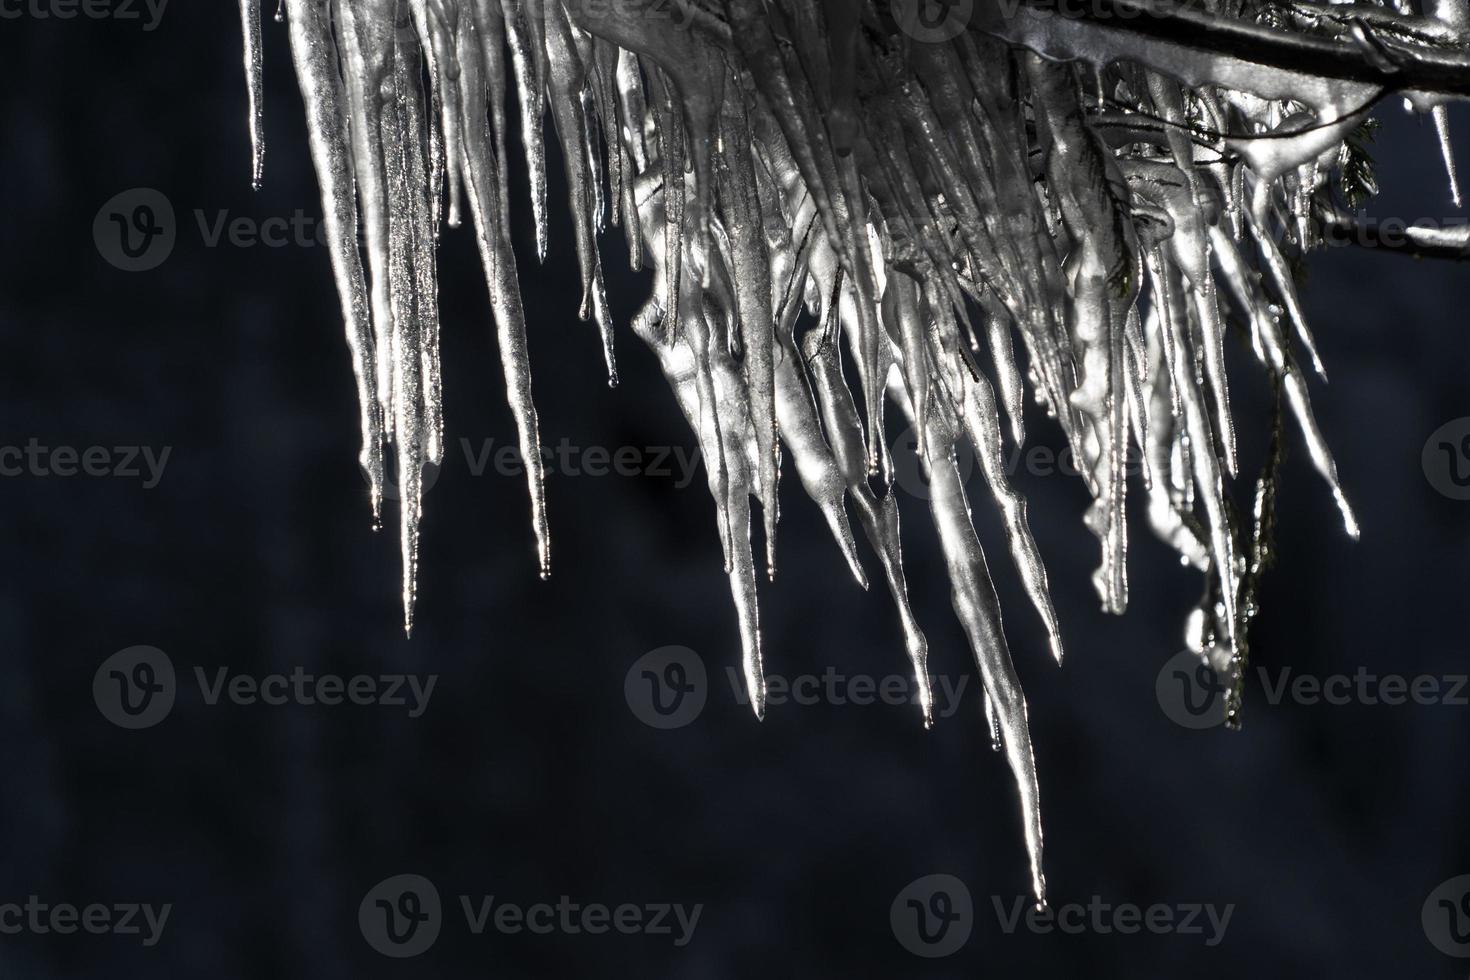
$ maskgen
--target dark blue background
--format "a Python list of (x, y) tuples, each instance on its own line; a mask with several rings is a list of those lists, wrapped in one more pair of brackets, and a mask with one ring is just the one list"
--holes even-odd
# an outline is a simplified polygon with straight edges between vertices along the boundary
[[(172, 446), (163, 481), (17, 477), (0, 480), (0, 900), (173, 902), (174, 912), (156, 949), (120, 937), (0, 937), (0, 977), (680, 976), (1464, 976), (1422, 933), (1419, 907), (1440, 881), (1468, 871), (1467, 707), (1268, 706), (1253, 679), (1243, 733), (1184, 731), (1160, 712), (1153, 685), (1200, 585), (1135, 521), (1127, 617), (1102, 616), (1087, 577), (1097, 558), (1075, 480), (1023, 478), (1071, 656), (1058, 670), (1015, 578), (981, 484), (973, 497), (1032, 711), (1053, 902), (1236, 904), (1225, 942), (1212, 950), (1197, 936), (1003, 934), (991, 903), (1023, 894), (1028, 880), (1010, 773), (988, 746), (972, 677), (963, 711), (926, 734), (912, 708), (776, 705), (758, 725), (722, 680), (739, 647), (708, 495), (661, 478), (554, 478), (549, 489), (556, 575), (537, 580), (522, 482), (448, 467), (426, 501), (418, 630), (402, 638), (395, 535), (372, 532), (356, 456), (356, 399), (325, 251), (202, 246), (192, 210), (262, 218), (320, 211), (283, 26), (267, 23), (267, 182), (251, 193), (238, 24), (233, 4), (175, 4), (152, 34), (121, 21), (0, 20), (0, 444)], [(1333, 380), (1312, 390), (1365, 534), (1352, 546), (1295, 440), (1280, 507), (1281, 565), (1268, 577), (1253, 637), (1257, 663), (1309, 672), (1465, 673), (1468, 505), (1439, 496), (1421, 474), (1420, 449), (1435, 427), (1470, 412), (1466, 269), (1341, 248), (1313, 258), (1306, 302)], [(543, 440), (604, 447), (690, 444), (651, 355), (620, 326), (621, 389), (608, 390), (594, 328), (578, 322), (571, 224), (554, 187), (551, 254), (542, 268), (521, 256)], [(777, 579), (762, 603), (768, 669), (780, 674), (906, 672), (896, 618), (885, 595), (858, 591), (788, 467)], [(191, 690), (159, 728), (126, 733), (104, 720), (90, 696), (93, 671), (112, 652), (140, 643), (165, 649), (180, 668), (438, 673), (441, 681), (424, 718), (374, 708), (205, 707)], [(370, 951), (356, 927), (357, 904), (374, 882), (402, 871), (428, 875), (444, 896), (493, 894), (507, 902), (704, 903), (694, 942), (675, 950), (664, 936), (471, 936), (454, 921), (424, 958), (398, 963)], [(450, 440), (514, 439), (470, 234), (447, 232), (442, 253), (446, 409)], [(888, 928), (889, 902), (910, 880), (936, 871), (961, 877), (976, 900), (975, 932), (959, 955), (931, 963), (904, 952)], [(676, 733), (646, 728), (625, 705), (622, 679), (636, 657), (670, 643), (698, 650), (717, 682), (702, 717)], [(104, 263), (93, 244), (92, 220), (104, 200), (139, 185), (162, 190), (179, 213), (179, 245), (160, 269), (128, 275)], [(1378, 151), (1386, 193), (1373, 210), (1410, 219), (1454, 217), (1431, 131), (1387, 105)], [(974, 673), (923, 507), (904, 500), (910, 581), (938, 674)], [(1228, 350), (1250, 472), (1260, 456), (1267, 395), (1248, 350)], [(614, 232), (603, 240), (615, 314), (624, 325), (646, 290)], [(522, 170), (516, 169), (516, 241), (531, 241)], [(1035, 418), (1032, 439), (1056, 444), (1056, 432)]]

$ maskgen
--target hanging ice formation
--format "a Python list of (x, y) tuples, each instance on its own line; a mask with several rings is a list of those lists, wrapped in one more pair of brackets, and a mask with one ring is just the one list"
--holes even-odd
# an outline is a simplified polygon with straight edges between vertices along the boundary
[[(1187, 630), (1197, 651), (1238, 679), (1259, 571), (1266, 562), (1281, 426), (1247, 521), (1230, 508), (1225, 487), (1238, 468), (1224, 352), (1231, 325), (1246, 339), (1237, 356), (1266, 372), (1352, 536), (1358, 529), (1308, 401), (1307, 373), (1323, 371), (1297, 296), (1291, 262), (1317, 240), (1313, 209), (1332, 205), (1334, 175), (1359, 189), (1372, 185), (1350, 139), (1373, 104), (1397, 85), (1303, 73), (1247, 54), (1210, 52), (1123, 20), (1061, 14), (1056, 3), (981, 0), (967, 29), (930, 41), (909, 36), (892, 16), (919, 0), (310, 0), (283, 0), (361, 405), (362, 454), (377, 517), (388, 447), (399, 478), (404, 614), (412, 624), (422, 468), (443, 454), (436, 269), (439, 227), (468, 221), (479, 249), (527, 478), (540, 572), (550, 573), (549, 535), (507, 180), (512, 94), (529, 172), (539, 255), (545, 255), (548, 211), (543, 116), (549, 110), (565, 168), (581, 276), (581, 317), (594, 319), (614, 382), (614, 333), (596, 241), (606, 222), (622, 227), (632, 268), (651, 267), (655, 288), (631, 328), (654, 351), (703, 452), (755, 712), (765, 710), (752, 502), (759, 504), (767, 568), (775, 575), (778, 482), (786, 454), (860, 586), (868, 585), (854, 538), (866, 537), (898, 614), (926, 725), (931, 722), (926, 640), (910, 609), (884, 417), (891, 405), (915, 431), (954, 602), (983, 679), (989, 724), (1019, 787), (1035, 895), (1043, 899), (1039, 794), (1026, 710), (955, 455), (961, 442), (973, 448), (1007, 533), (1010, 557), (1061, 660), (1061, 634), (1023, 500), (1006, 479), (1003, 443), (1023, 441), (1023, 397), (1028, 391), (1064, 432), (1094, 499), (1085, 519), (1102, 552), (1094, 584), (1106, 611), (1127, 605), (1126, 456), (1142, 457), (1149, 527), (1206, 577), (1206, 596)], [(1396, 4), (1213, 0), (1179, 15), (1357, 54), (1386, 78), (1407, 58), (1464, 46), (1465, 0), (1429, 0), (1421, 17)], [(257, 181), (262, 86), (259, 0), (241, 0)], [(1156, 0), (1096, 0), (1103, 8), (1158, 7)], [(1440, 101), (1420, 92), (1414, 106), (1434, 110)]]

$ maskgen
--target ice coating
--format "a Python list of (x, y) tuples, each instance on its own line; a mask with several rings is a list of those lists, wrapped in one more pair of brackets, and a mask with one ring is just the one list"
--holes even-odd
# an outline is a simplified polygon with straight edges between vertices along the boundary
[[(1062, 632), (1023, 496), (1005, 464), (1027, 435), (1027, 391), (1074, 453), (1093, 501), (1083, 518), (1101, 553), (1093, 584), (1105, 611), (1127, 607), (1128, 491), (1147, 494), (1147, 526), (1205, 578), (1205, 598), (1190, 619), (1190, 642), (1217, 665), (1242, 664), (1257, 572), (1266, 564), (1275, 463), (1249, 508), (1233, 504), (1230, 484), (1241, 467), (1227, 374), (1253, 360), (1266, 372), (1353, 536), (1358, 526), (1310, 403), (1302, 359), (1323, 370), (1298, 295), (1292, 264), (1317, 242), (1317, 216), (1341, 213), (1332, 178), (1349, 163), (1352, 137), (1408, 55), (1442, 62), (1466, 53), (1467, 0), (1428, 0), (1420, 17), (1389, 3), (1205, 4), (1187, 15), (1251, 39), (1294, 39), (1319, 54), (1362, 57), (1366, 76), (1310, 74), (1242, 49), (1224, 53), (1133, 32), (1125, 22), (1059, 16), (1036, 3), (978, 4), (968, 30), (943, 40), (909, 37), (878, 0), (652, 0), (285, 0), (291, 52), (302, 92), (333, 267), (361, 402), (362, 456), (376, 521), (391, 455), (398, 490), (405, 626), (412, 626), (423, 469), (444, 452), (436, 249), (442, 225), (469, 223), (480, 257), (527, 482), (539, 573), (550, 574), (549, 530), (528, 341), (509, 215), (508, 146), (518, 140), (527, 162), (538, 259), (563, 210), (549, 203), (544, 121), (551, 118), (580, 274), (582, 318), (595, 320), (610, 379), (616, 381), (614, 312), (608, 308), (598, 235), (619, 227), (633, 268), (652, 272), (652, 296), (626, 320), (653, 352), (702, 452), (753, 710), (766, 710), (755, 527), (761, 527), (766, 578), (775, 578), (781, 470), (788, 459), (858, 586), (868, 589), (855, 528), (879, 562), (926, 727), (934, 722), (926, 637), (913, 612), (905, 570), (899, 510), (924, 511), (895, 486), (886, 410), (911, 427), (953, 603), (984, 684), (984, 722), (1015, 776), (1036, 898), (1044, 901), (1039, 785), (1026, 708), (956, 453), (973, 451), (1003, 527), (1011, 565), (1061, 661)], [(262, 172), (259, 0), (241, 0), (255, 181)], [(1458, 198), (1441, 91), (1411, 91), (1410, 107), (1433, 114)], [(1244, 345), (1227, 341), (1229, 323), (1243, 324)]]

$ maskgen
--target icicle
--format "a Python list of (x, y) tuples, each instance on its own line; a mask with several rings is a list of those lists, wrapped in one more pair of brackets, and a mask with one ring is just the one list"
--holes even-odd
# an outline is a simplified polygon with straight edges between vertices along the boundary
[(907, 393), (911, 402), (916, 441), (916, 452), (921, 461), (927, 458), (927, 427), (929, 418), (931, 388), (927, 349), (927, 334), (919, 304), (920, 283), (905, 273), (899, 272), (890, 279), (885, 308), (885, 321), (889, 323), (891, 332), (896, 334), (902, 355), (902, 367)]
[(375, 0), (369, 3), (347, 4), (340, 9), (339, 37), (347, 70), (345, 76), (350, 114), (347, 119), (369, 271), (375, 345), (380, 354), (377, 366), (376, 395), (390, 440), (394, 438), (395, 420), (392, 401), (394, 361), (391, 355), (393, 321), (390, 272), (390, 235), (382, 128), (383, 93), (391, 78), (394, 37), (394, 4), (389, 0)]
[(1463, 206), (1462, 196), (1449, 128), (1448, 110), (1444, 105), (1434, 106), (1431, 111), (1448, 177), (1452, 200), (1456, 208)]
[(362, 448), (359, 460), (369, 480), (371, 509), (375, 526), (379, 519), (383, 489), (383, 416), (374, 388), (378, 355), (375, 349), (363, 275), (357, 247), (357, 225), (350, 152), (343, 135), (346, 108), (325, 0), (285, 0), (289, 11), (289, 35), (293, 60), (306, 109), (311, 154), (321, 189), (324, 223), (358, 391)]
[(745, 116), (744, 93), (730, 88), (721, 117), (721, 148), (717, 164), (719, 195), (724, 226), (729, 237), (730, 272), (734, 280), (739, 334), (745, 354), (745, 373), (759, 459), (756, 469), (757, 494), (762, 503), (769, 578), (776, 576), (775, 546), (778, 511), (778, 475), (779, 455), (775, 399), (775, 326), (772, 319), (770, 267), (764, 248), (751, 152), (752, 139)]
[(423, 415), (421, 438), (426, 463), (441, 465), (444, 451), (444, 433), (436, 245), (438, 233), (433, 221), (433, 208), (428, 196), (430, 164), (422, 137), (429, 123), (423, 89), (417, 71), (417, 50), (412, 38), (401, 35), (395, 40), (394, 81), (400, 106), (399, 129), (402, 135), (402, 156), (405, 166), (405, 195), (399, 207), (404, 211), (404, 228), (410, 239), (408, 254), (412, 269), (412, 304), (419, 331)]
[(1212, 234), (1221, 263), (1226, 272), (1226, 281), (1236, 293), (1238, 302), (1250, 313), (1264, 363), (1273, 370), (1283, 374), (1290, 408), (1307, 443), (1313, 464), (1326, 481), (1342, 516), (1346, 532), (1355, 540), (1360, 534), (1359, 526), (1340, 482), (1336, 465), (1314, 418), (1303, 380), (1291, 361), (1278, 324), (1272, 315), (1262, 309), (1246, 281), (1240, 258), (1233, 244), (1219, 229), (1212, 229)]
[[(1202, 213), (1189, 177), (1179, 167), (1135, 158), (1128, 158), (1123, 164), (1135, 195), (1158, 206), (1173, 224), (1167, 242), (1170, 257), (1187, 278), (1193, 288), (1188, 292), (1197, 314), (1203, 341), (1202, 359), (1215, 406), (1216, 431), (1219, 436), (1226, 470), (1234, 476), (1237, 463), (1235, 428), (1231, 415), (1228, 383), (1224, 361), (1224, 332), (1215, 291), (1215, 281), (1210, 269), (1211, 251), (1207, 225), (1210, 215)], [(1154, 280), (1156, 290), (1165, 286), (1161, 280)], [(1157, 266), (1164, 260), (1156, 258), (1153, 265)]]
[[(743, 393), (734, 370), (710, 339), (704, 312), (694, 296), (686, 296), (684, 305), (685, 327), (680, 331), (658, 323), (669, 314), (654, 307), (634, 319), (634, 330), (658, 355), (663, 372), (674, 389), (682, 411), (698, 438), (712, 498), (716, 503), (726, 570), (740, 623), (743, 669), (752, 708), (759, 719), (765, 716), (766, 695), (756, 596), (756, 579), (750, 543), (749, 495), (753, 487), (742, 452), (727, 452), (728, 440), (748, 426)], [(645, 240), (652, 244), (663, 239), (651, 233), (664, 219), (665, 191), (659, 190), (645, 199), (637, 214), (646, 223)], [(669, 268), (668, 256), (653, 252), (654, 267), (666, 276)], [(651, 303), (656, 304), (660, 291), (656, 290)]]
[(521, 125), (521, 139), (530, 176), (531, 204), (536, 230), (537, 259), (544, 262), (548, 245), (548, 221), (546, 211), (547, 185), (543, 128), (543, 91), (537, 66), (541, 57), (539, 43), (529, 29), (521, 0), (503, 0), (506, 34), (511, 53), (519, 105)]
[(507, 170), (507, 148), (508, 122), (506, 110), (507, 93), (506, 36), (505, 14), (500, 0), (472, 0), (475, 30), (479, 36), (484, 62), (492, 125), (493, 151), (498, 173), (498, 213), (502, 222), (509, 220), (510, 204)]
[(970, 520), (968, 506), (953, 456), (953, 434), (936, 420), (931, 425), (931, 506), (948, 566), (954, 609), (967, 634), (995, 715), (995, 721), (1020, 797), (1025, 838), (1030, 859), (1033, 893), (1038, 903), (1045, 903), (1046, 889), (1042, 865), (1043, 842), (1038, 783), (1025, 702), (1002, 629), (1000, 611), (984, 555)]
[(405, 632), (411, 633), (416, 598), (419, 531), (422, 514), (422, 473), (425, 462), (423, 336), (414, 269), (415, 250), (413, 197), (418, 188), (410, 186), (409, 142), (403, 110), (404, 95), (397, 83), (408, 74), (398, 70), (403, 50), (394, 45), (394, 73), (381, 121), (385, 184), (387, 192), (389, 273), (392, 316), (390, 347), (393, 429), (400, 502), (400, 544), (402, 561)]
[(252, 187), (258, 191), (261, 187), (263, 178), (265, 145), (264, 134), (263, 67), (260, 0), (240, 0), (239, 4), (244, 46), (244, 61), (247, 83), (249, 111), (249, 128), (252, 147)]
[[(1423, 10), (1426, 17), (1443, 23), (1463, 40), (1470, 31), (1470, 0), (1423, 0)], [(1447, 173), (1453, 202), (1456, 208), (1464, 206), (1449, 128), (1448, 109), (1444, 104), (1432, 106), (1431, 112)]]
[(1154, 477), (1149, 488), (1148, 518), (1157, 536), (1176, 550), (1185, 563), (1201, 571), (1209, 569), (1209, 552), (1181, 512), (1187, 509), (1178, 492), (1181, 485), (1192, 479), (1186, 457), (1175, 460), (1176, 451), (1187, 437), (1183, 432), (1182, 406), (1170, 376), (1172, 342), (1169, 328), (1164, 325), (1164, 318), (1170, 315), (1171, 302), (1167, 300), (1150, 310), (1143, 327), (1148, 344), (1150, 425), (1146, 450)]
[(574, 44), (570, 24), (560, 4), (551, 0), (546, 9), (547, 79), (550, 87), (552, 115), (560, 142), (566, 168), (578, 259), (582, 277), (582, 295), (579, 316), (583, 321), (592, 316), (599, 327), (610, 386), (617, 386), (617, 374), (614, 343), (603, 277), (595, 239), (596, 182), (591, 155), (595, 150), (588, 142), (584, 99), (586, 68)]
[(462, 82), (468, 97), (463, 101), (464, 128), (469, 137), (465, 144), (466, 193), (491, 304), (507, 398), (516, 425), (520, 457), (524, 462), (541, 579), (551, 576), (550, 539), (538, 418), (533, 400), (526, 328), (514, 252), (511, 246), (508, 217), (490, 206), (496, 198), (491, 189), (501, 186), (505, 161), (496, 156), (484, 130), (485, 114), (481, 111), (482, 77), (479, 62), (469, 50), (461, 60)]
[(991, 388), (982, 376), (971, 376), (960, 396), (963, 425), (978, 454), (982, 469), (1002, 515), (1013, 558), (1028, 595), (1046, 627), (1053, 657), (1060, 664), (1063, 658), (1060, 624), (1052, 605), (1046, 571), (1029, 527), (1025, 500), (1011, 487), (1005, 472), (1000, 422)]
[(867, 484), (866, 452), (861, 425), (850, 391), (842, 379), (841, 365), (834, 344), (820, 331), (808, 331), (801, 341), (802, 355), (811, 372), (812, 384), (825, 430), (839, 467), (848, 482), (848, 489), (867, 537), (882, 563), (889, 588), (903, 622), (908, 653), (915, 669), (921, 708), (926, 726), (932, 724), (932, 692), (927, 671), (927, 643), (912, 616), (903, 571), (897, 503), (892, 493), (879, 500)]
[(439, 113), (444, 168), (448, 201), (447, 222), (452, 229), (461, 223), (461, 164), (464, 157), (460, 97), (455, 39), (460, 29), (460, 7), (458, 3), (444, 0), (407, 0), (413, 24), (418, 36), (433, 95), (433, 102)]

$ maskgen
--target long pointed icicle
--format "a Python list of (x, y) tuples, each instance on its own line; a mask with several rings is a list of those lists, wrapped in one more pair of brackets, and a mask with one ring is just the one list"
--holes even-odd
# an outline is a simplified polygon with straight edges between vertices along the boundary
[(586, 83), (586, 69), (574, 45), (570, 24), (559, 3), (552, 1), (546, 4), (547, 73), (553, 120), (560, 142), (567, 174), (577, 253), (582, 277), (582, 297), (578, 316), (585, 321), (590, 315), (599, 327), (610, 385), (616, 386), (617, 376), (612, 330), (602, 272), (595, 239), (594, 223), (596, 195), (585, 136), (587, 130), (583, 93)]
[(530, 31), (522, 0), (503, 0), (507, 41), (510, 49), (520, 112), (521, 140), (530, 176), (530, 190), (531, 206), (536, 229), (536, 252), (538, 259), (544, 261), (548, 248), (547, 184), (543, 126), (544, 97), (533, 47), (537, 42)]
[(496, 98), (492, 85), (487, 85), (480, 61), (469, 51), (462, 59), (462, 83), (468, 96), (464, 100), (465, 153), (466, 193), (489, 294), (506, 393), (517, 430), (519, 450), (525, 467), (540, 574), (544, 580), (551, 574), (550, 532), (546, 506), (545, 480), (537, 411), (533, 399), (527, 335), (514, 252), (511, 246), (507, 216), (495, 209), (505, 161), (498, 157), (484, 130), (483, 98)]
[(1043, 840), (1038, 781), (1025, 702), (1002, 629), (999, 605), (984, 556), (970, 520), (967, 499), (953, 459), (954, 434), (936, 420), (930, 429), (931, 506), (948, 566), (954, 608), (968, 636), (995, 715), (995, 724), (1019, 791), (1025, 839), (1030, 859), (1033, 893), (1039, 903), (1045, 903), (1046, 888), (1042, 865)]
[[(383, 90), (389, 85), (393, 53), (393, 0), (375, 0), (371, 3), (345, 5), (341, 9), (341, 21), (338, 34), (345, 64), (346, 92), (350, 114), (347, 121), (368, 266), (375, 344), (380, 353), (391, 350), (393, 317), (391, 296), (389, 215), (382, 134)], [(392, 406), (394, 365), (391, 357), (380, 357), (377, 365), (376, 394), (390, 439), (395, 425)]]
[(393, 437), (400, 494), (400, 544), (403, 567), (403, 597), (405, 633), (411, 633), (416, 600), (419, 533), (422, 514), (423, 470), (426, 460), (424, 385), (424, 320), (415, 268), (415, 202), (419, 187), (410, 183), (413, 172), (407, 129), (407, 96), (402, 87), (408, 80), (404, 51), (405, 41), (394, 39), (392, 80), (385, 87), (386, 103), (380, 116), (387, 197), (390, 290), (392, 314), (391, 344)]
[(745, 375), (759, 460), (756, 470), (756, 486), (762, 505), (766, 541), (768, 577), (775, 578), (775, 546), (778, 511), (778, 481), (779, 451), (775, 398), (775, 342), (769, 262), (764, 247), (753, 168), (751, 137), (744, 113), (743, 98), (729, 98), (721, 119), (721, 147), (717, 169), (723, 224), (728, 239), (740, 337), (745, 354)]
[(248, 100), (249, 127), (252, 150), (251, 159), (251, 181), (254, 188), (259, 191), (263, 180), (265, 147), (264, 134), (263, 60), (261, 12), (260, 0), (238, 0), (242, 29)]
[(376, 393), (377, 357), (360, 257), (357, 248), (357, 219), (350, 151), (344, 137), (345, 97), (340, 83), (335, 44), (331, 35), (325, 0), (286, 0), (292, 56), (306, 108), (311, 153), (321, 189), (325, 229), (358, 390), (362, 447), (359, 460), (368, 478), (373, 519), (378, 522), (384, 485), (383, 444), (383, 415)]
[[(1432, 117), (1449, 181), (1452, 201), (1457, 208), (1462, 206), (1463, 199), (1450, 131), (1448, 110), (1445, 105), (1434, 105), (1431, 110)], [(1446, 24), (1453, 30), (1462, 34), (1470, 30), (1470, 0), (1423, 0), (1422, 7), (1426, 16)]]
[(1448, 178), (1453, 203), (1455, 207), (1462, 207), (1463, 201), (1454, 150), (1449, 128), (1448, 109), (1443, 105), (1432, 108), (1431, 112)]

